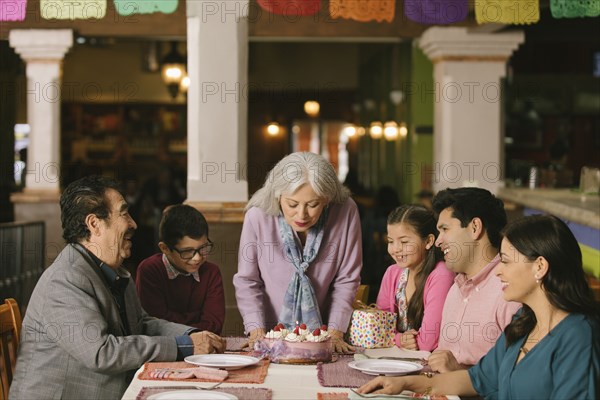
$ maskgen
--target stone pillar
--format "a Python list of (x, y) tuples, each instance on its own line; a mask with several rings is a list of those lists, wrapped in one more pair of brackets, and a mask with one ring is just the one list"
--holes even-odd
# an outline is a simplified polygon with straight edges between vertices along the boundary
[(243, 323), (237, 308), (232, 278), (237, 271), (237, 258), (244, 208), (248, 199), (247, 130), (248, 72), (248, 0), (236, 0), (216, 2), (211, 0), (187, 0), (187, 32), (188, 74), (190, 81), (188, 92), (188, 158), (187, 203), (199, 209), (205, 216), (210, 226), (210, 238), (216, 245), (214, 254), (209, 259), (220, 266), (226, 293), (226, 318), (222, 335), (239, 336), (243, 334)]
[(498, 33), (473, 33), (462, 27), (433, 27), (425, 31), (419, 42), (421, 48), (434, 64), (434, 151), (433, 188), (436, 192), (449, 187), (478, 186), (487, 189), (494, 193), (503, 185), (503, 122), (501, 117), (502, 103), (501, 80), (505, 75), (507, 60), (524, 40), (524, 34), (520, 32)]
[(247, 15), (249, 8), (249, 0), (217, 2), (210, 0), (187, 1), (187, 29), (188, 73), (191, 82), (188, 91), (188, 202), (244, 202), (248, 201), (247, 174), (247, 105), (248, 87), (247, 83), (248, 35)]
[(45, 243), (46, 265), (50, 264), (64, 245), (60, 220), (59, 198), (60, 192), (60, 125), (61, 79), (62, 59), (73, 43), (73, 31), (69, 29), (14, 29), (9, 32), (9, 43), (26, 63), (27, 91), (27, 120), (31, 128), (27, 154), (26, 175), (26, 186), (23, 192), (12, 194), (11, 199), (15, 206), (15, 221), (45, 221)]
[(73, 30), (49, 30), (43, 29), (21, 30), (17, 29), (9, 32), (9, 43), (26, 63), (27, 89), (27, 119), (31, 128), (29, 145), (27, 157), (26, 191), (41, 191), (47, 193), (58, 193), (60, 185), (59, 177), (60, 173), (60, 134), (61, 70), (63, 57), (73, 43)]

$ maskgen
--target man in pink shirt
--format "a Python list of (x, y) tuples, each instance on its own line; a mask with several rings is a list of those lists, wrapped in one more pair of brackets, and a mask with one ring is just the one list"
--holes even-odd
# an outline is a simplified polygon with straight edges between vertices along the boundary
[(494, 270), (500, 259), (498, 254), (501, 238), (500, 231), (506, 225), (507, 219), (502, 201), (494, 196), (487, 190), (479, 188), (459, 188), (440, 191), (433, 200), (433, 207), (438, 216), (437, 226), (439, 234), (435, 244), (442, 250), (447, 268), (457, 274), (446, 298), (443, 310), (438, 348), (430, 356), (429, 365), (434, 371), (445, 372), (468, 368), (478, 362), (480, 358), (488, 352), (521, 305), (513, 302), (506, 302), (502, 297), (501, 281), (494, 275)]

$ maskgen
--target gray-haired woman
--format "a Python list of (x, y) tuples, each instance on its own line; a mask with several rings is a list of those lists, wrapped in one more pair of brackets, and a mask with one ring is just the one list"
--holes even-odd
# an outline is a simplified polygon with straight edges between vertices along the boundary
[(357, 206), (350, 197), (349, 190), (340, 183), (331, 164), (321, 156), (306, 152), (298, 152), (286, 156), (270, 171), (262, 188), (255, 193), (248, 203), (241, 236), (238, 261), (238, 271), (233, 280), (236, 290), (237, 304), (244, 321), (245, 331), (250, 337), (249, 345), (265, 336), (265, 331), (280, 323), (291, 329), (297, 324), (306, 324), (308, 329), (314, 329), (326, 324), (336, 352), (349, 352), (355, 350), (342, 340), (352, 313), (352, 305), (360, 280), (362, 257), (360, 222)]

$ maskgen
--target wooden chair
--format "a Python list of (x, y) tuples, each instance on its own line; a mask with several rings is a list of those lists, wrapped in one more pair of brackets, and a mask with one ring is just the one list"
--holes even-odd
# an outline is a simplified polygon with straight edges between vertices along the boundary
[[(359, 301), (365, 304), (369, 303), (368, 302), (369, 290), (369, 285), (360, 285), (357, 291), (355, 299), (355, 304)], [(353, 307), (356, 308), (356, 307), (357, 306)]]
[(22, 323), (21, 316), (17, 303), (14, 299), (10, 298), (5, 300), (5, 304), (0, 304), (0, 385), (2, 390), (0, 392), (0, 399), (7, 399), (9, 387), (12, 381), (15, 367)]

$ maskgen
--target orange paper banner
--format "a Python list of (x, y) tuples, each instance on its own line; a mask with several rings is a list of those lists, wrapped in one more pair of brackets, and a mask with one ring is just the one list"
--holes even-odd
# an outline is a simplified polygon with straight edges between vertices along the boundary
[(338, 18), (352, 19), (361, 22), (368, 22), (372, 21), (381, 22), (393, 22), (395, 15), (395, 0), (330, 0), (329, 9), (331, 17), (335, 19)]

